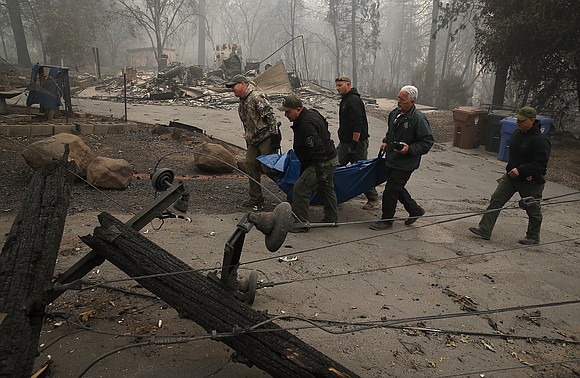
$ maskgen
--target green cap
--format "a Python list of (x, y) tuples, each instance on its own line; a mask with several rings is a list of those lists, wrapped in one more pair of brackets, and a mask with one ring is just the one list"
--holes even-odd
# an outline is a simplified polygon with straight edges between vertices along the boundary
[(235, 75), (230, 81), (225, 83), (226, 87), (231, 88), (235, 85), (235, 84), (245, 82), (243, 83), (248, 83), (249, 81), (249, 79), (243, 75), (239, 74), (237, 75)]
[(302, 107), (303, 105), (302, 101), (294, 94), (289, 94), (289, 95), (285, 97), (280, 107), (278, 107), (278, 110), (282, 111), (286, 111), (292, 109)]
[(514, 116), (520, 121), (525, 121), (528, 119), (535, 119), (537, 115), (537, 113), (535, 109), (531, 107), (525, 106), (527, 107), (523, 107), (516, 112), (518, 113)]

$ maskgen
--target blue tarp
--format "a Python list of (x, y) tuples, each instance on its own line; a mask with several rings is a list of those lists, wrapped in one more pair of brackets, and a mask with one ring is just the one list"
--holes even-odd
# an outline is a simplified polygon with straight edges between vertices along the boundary
[(52, 66), (35, 64), (32, 69), (30, 82), (37, 85), (31, 85), (26, 102), (27, 107), (33, 104), (39, 104), (49, 109), (58, 109), (63, 98), (66, 111), (72, 113), (72, 106), (69, 79), (69, 69), (65, 67)]
[[(337, 202), (341, 203), (351, 199), (383, 183), (387, 180), (387, 169), (383, 158), (375, 158), (368, 160), (364, 160), (345, 166), (337, 167), (334, 178), (335, 189), (337, 197)], [(291, 198), (294, 184), (300, 176), (300, 163), (296, 155), (293, 150), (291, 150), (281, 155), (277, 154), (263, 155), (256, 158), (262, 163), (272, 170), (279, 173), (275, 180), (276, 184)], [(312, 203), (317, 204), (321, 203), (319, 196), (313, 193)]]

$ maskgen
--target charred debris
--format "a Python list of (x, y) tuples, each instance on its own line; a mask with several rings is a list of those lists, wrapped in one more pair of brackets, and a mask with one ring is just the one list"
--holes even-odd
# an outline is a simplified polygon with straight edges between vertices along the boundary
[[(153, 104), (161, 104), (168, 103), (186, 106), (199, 106), (213, 108), (230, 108), (238, 103), (238, 100), (229, 89), (224, 86), (235, 70), (211, 70), (204, 66), (194, 65), (187, 66), (177, 63), (160, 72), (139, 71), (132, 68), (127, 68), (119, 75), (105, 79), (92, 88), (95, 79), (89, 75), (77, 79), (79, 87), (71, 88), (72, 92), (76, 93), (76, 97), (100, 100), (139, 102)], [(300, 80), (295, 73), (286, 71), (281, 61), (275, 65), (262, 72), (254, 68), (242, 73), (252, 80), (258, 90), (266, 92), (271, 101), (280, 101), (288, 93), (293, 91), (306, 96), (313, 96), (336, 97), (335, 91), (323, 87), (313, 82)]]

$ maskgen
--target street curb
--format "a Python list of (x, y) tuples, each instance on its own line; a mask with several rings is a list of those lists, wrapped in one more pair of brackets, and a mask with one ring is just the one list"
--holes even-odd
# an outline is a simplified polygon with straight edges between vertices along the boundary
[(15, 125), (0, 125), (0, 135), (11, 137), (44, 136), (49, 136), (62, 133), (67, 133), (80, 135), (93, 134), (121, 133), (126, 132), (136, 132), (138, 129), (138, 124), (132, 121), (120, 123), (111, 122), (81, 123), (51, 124), (29, 124), (25, 125), (21, 124)]

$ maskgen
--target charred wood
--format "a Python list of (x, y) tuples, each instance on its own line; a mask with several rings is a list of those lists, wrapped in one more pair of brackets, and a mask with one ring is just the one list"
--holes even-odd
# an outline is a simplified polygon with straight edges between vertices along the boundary
[[(93, 235), (89, 235), (82, 238), (84, 242), (131, 277), (158, 275), (157, 277), (136, 279), (142, 286), (175, 308), (181, 315), (194, 321), (208, 331), (231, 336), (217, 338), (236, 351), (239, 356), (266, 372), (276, 377), (353, 377), (357, 375), (275, 324), (267, 321), (269, 318), (236, 299), (234, 294), (224, 289), (217, 283), (195, 271), (183, 262), (107, 213), (100, 213), (99, 218), (101, 226), (96, 228)], [(262, 322), (258, 332), (242, 332)], [(179, 272), (179, 274), (166, 274), (172, 272)], [(240, 329), (237, 335), (231, 335)]]
[[(74, 163), (68, 164), (61, 161), (37, 171), (33, 176), (29, 185), (26, 198), (11, 228), (0, 255), (0, 313), (4, 313), (4, 318), (0, 325), (0, 377), (21, 377), (30, 376), (37, 351), (38, 342), (47, 303), (45, 293), (51, 289), (51, 285), (68, 209), (73, 178)], [(64, 157), (68, 155), (67, 148)]]

